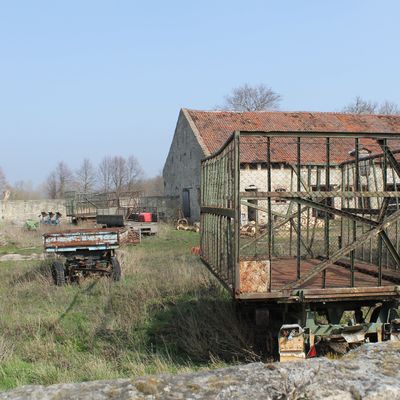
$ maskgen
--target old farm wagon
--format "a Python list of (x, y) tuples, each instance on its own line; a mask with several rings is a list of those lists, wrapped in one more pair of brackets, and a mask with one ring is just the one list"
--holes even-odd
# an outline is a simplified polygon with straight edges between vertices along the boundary
[[(297, 359), (325, 351), (344, 351), (361, 342), (398, 339), (399, 323), (397, 308), (400, 297), (400, 243), (399, 236), (400, 206), (400, 130), (380, 133), (379, 129), (338, 132), (331, 128), (329, 132), (235, 132), (220, 150), (201, 161), (201, 259), (231, 293), (238, 305), (254, 318), (256, 335), (270, 351), (279, 350), (281, 360)], [(245, 163), (248, 154), (260, 161), (255, 175)], [(252, 181), (246, 180), (251, 173)]]
[(125, 243), (130, 243), (132, 238), (128, 229), (112, 228), (99, 229), (99, 228), (75, 229), (45, 233), (43, 236), (44, 248), (49, 258), (53, 260), (51, 266), (54, 283), (59, 286), (66, 284), (64, 283), (78, 282), (82, 279), (90, 275), (97, 275), (110, 277), (116, 281), (120, 280), (121, 274), (121, 270), (119, 262), (116, 256), (115, 250)]

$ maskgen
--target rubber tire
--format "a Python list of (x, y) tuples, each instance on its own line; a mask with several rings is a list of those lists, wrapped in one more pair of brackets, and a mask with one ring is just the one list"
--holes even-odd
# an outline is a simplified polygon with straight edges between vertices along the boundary
[(66, 282), (65, 277), (65, 268), (63, 263), (59, 261), (54, 261), (52, 264), (52, 273), (54, 282), (57, 286), (61, 286), (65, 285)]
[(120, 281), (121, 277), (121, 268), (118, 259), (114, 256), (111, 257), (112, 271), (111, 276), (114, 281)]

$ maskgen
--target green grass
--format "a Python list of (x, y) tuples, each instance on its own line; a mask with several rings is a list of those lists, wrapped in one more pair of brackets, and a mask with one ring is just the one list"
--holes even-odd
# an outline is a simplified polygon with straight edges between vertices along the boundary
[(201, 368), (217, 367), (243, 361), (249, 361), (257, 359), (249, 345), (249, 333), (237, 319), (229, 296), (196, 257), (190, 253), (191, 247), (198, 245), (199, 235), (192, 232), (176, 231), (163, 226), (158, 237), (144, 238), (140, 245), (126, 247), (120, 250), (123, 278), (118, 284), (104, 278), (93, 278), (85, 280), (82, 284), (57, 287), (53, 285), (48, 262), (0, 262), (0, 389), (7, 389), (26, 384), (47, 384), (134, 376), (155, 373), (191, 371)]
[(44, 248), (37, 246), (38, 247), (35, 246), (22, 248), (16, 245), (12, 244), (7, 244), (9, 245), (1, 246), (0, 249), (0, 257), (1, 255), (10, 254), (14, 254), (29, 255), (33, 253), (37, 254), (42, 252)]

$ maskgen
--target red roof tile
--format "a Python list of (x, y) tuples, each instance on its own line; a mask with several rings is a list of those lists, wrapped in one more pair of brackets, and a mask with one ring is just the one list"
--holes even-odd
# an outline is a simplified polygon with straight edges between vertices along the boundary
[[(307, 132), (390, 133), (400, 134), (400, 116), (390, 115), (362, 115), (315, 112), (272, 112), (268, 111), (252, 112), (205, 111), (185, 110), (193, 121), (206, 148), (210, 154), (218, 150), (226, 141), (235, 130), (250, 131)], [(250, 163), (255, 162), (261, 162), (266, 160), (266, 137), (247, 137), (241, 139), (241, 161)], [(281, 137), (271, 139), (271, 162), (295, 162), (297, 154), (296, 137), (285, 138)], [(303, 163), (325, 163), (325, 140), (321, 138), (302, 138), (301, 157)], [(354, 149), (354, 139), (343, 139), (333, 138), (331, 142), (331, 161), (337, 163), (350, 159), (349, 152)], [(373, 153), (381, 151), (376, 142), (369, 139), (359, 140), (363, 146)]]

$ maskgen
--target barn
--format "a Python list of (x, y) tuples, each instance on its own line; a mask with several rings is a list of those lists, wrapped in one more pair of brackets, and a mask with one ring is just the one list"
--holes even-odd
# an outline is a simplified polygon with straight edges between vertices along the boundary
[[(271, 148), (271, 163), (274, 186), (272, 190), (279, 192), (292, 191), (297, 184), (297, 174), (302, 182), (306, 181), (310, 190), (331, 190), (343, 184), (351, 185), (351, 168), (355, 153), (368, 160), (369, 155), (381, 151), (376, 143), (364, 140), (356, 150), (352, 142), (338, 139), (332, 145), (332, 152), (329, 166), (330, 174), (329, 189), (325, 183), (325, 173), (321, 173), (326, 167), (325, 157), (321, 157), (322, 143), (317, 143), (318, 139), (313, 139), (311, 134), (325, 132), (360, 133), (366, 132), (375, 133), (400, 133), (400, 116), (382, 115), (362, 115), (314, 112), (272, 112), (268, 111), (248, 112), (206, 111), (192, 110), (183, 108), (180, 111), (174, 135), (163, 171), (165, 196), (179, 196), (182, 214), (192, 222), (200, 220), (200, 164), (201, 160), (219, 150), (234, 131), (271, 132), (293, 132), (293, 138), (276, 142), (275, 148)], [(266, 156), (267, 152), (265, 143), (254, 138), (243, 144), (240, 154), (240, 181), (241, 191), (265, 191), (267, 162)], [(382, 172), (381, 166), (374, 163), (366, 163), (363, 171), (360, 175), (362, 190), (368, 190), (374, 178), (376, 182), (380, 181), (379, 176)], [(302, 165), (300, 171), (294, 168), (296, 157), (296, 132), (310, 132), (309, 143), (303, 143)], [(242, 223), (258, 219), (261, 223), (266, 216), (262, 213), (256, 212), (254, 208), (242, 206)], [(274, 207), (283, 211), (287, 206), (284, 200), (277, 199)], [(349, 207), (373, 207), (373, 204), (348, 204)], [(398, 183), (394, 177), (391, 183), (397, 190)], [(384, 188), (375, 187), (376, 191)], [(390, 176), (386, 182), (390, 183)]]

